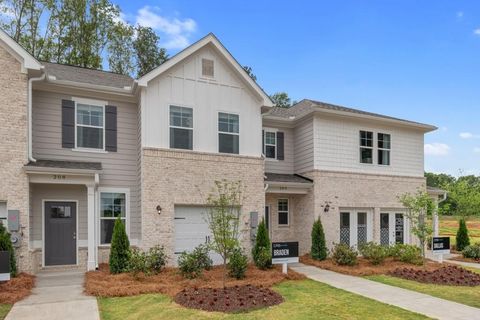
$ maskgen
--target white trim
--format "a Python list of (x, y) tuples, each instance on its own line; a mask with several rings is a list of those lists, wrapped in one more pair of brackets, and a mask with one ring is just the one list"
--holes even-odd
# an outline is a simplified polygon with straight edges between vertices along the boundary
[[(278, 139), (277, 135), (278, 129), (270, 128), (264, 128), (266, 127), (262, 128), (263, 134), (263, 142), (262, 140), (263, 148), (262, 153), (264, 154), (265, 158), (265, 160), (270, 161), (278, 161), (277, 155), (278, 157)], [(274, 158), (270, 158), (266, 156), (266, 146), (267, 148), (266, 138), (267, 132), (270, 133), (274, 133), (275, 135), (275, 145), (271, 144), (268, 144), (268, 146), (274, 146), (275, 148), (275, 156)]]
[[(98, 187), (98, 216), (96, 220), (98, 236), (96, 245), (103, 248), (106, 247), (110, 247), (110, 244), (100, 244), (101, 232), (101, 219), (102, 221), (101, 214), (101, 193), (125, 193), (125, 212), (126, 232), (130, 241), (130, 188), (103, 187)], [(105, 220), (113, 220), (117, 218), (108, 218)]]
[[(216, 142), (217, 146), (216, 149), (219, 154), (241, 154), (240, 145), (240, 114), (236, 112), (228, 111), (217, 110), (217, 137)], [(220, 141), (220, 134), (225, 134), (229, 135), (238, 136), (238, 153), (232, 153), (220, 152), (220, 144), (219, 139)], [(226, 114), (229, 115), (236, 115), (238, 118), (238, 131), (237, 133), (233, 132), (230, 132), (220, 131), (219, 127), (220, 113)]]
[(78, 266), (79, 264), (78, 256), (79, 246), (78, 241), (79, 243), (78, 237), (79, 239), (78, 226), (78, 217), (79, 219), (78, 205), (79, 201), (77, 200), (59, 199), (42, 199), (42, 254), (42, 267), (46, 267), (45, 262), (45, 251), (46, 253), (45, 246), (45, 203), (48, 202), (71, 202), (75, 203), (76, 207), (75, 209), (76, 217), (76, 239), (75, 237), (76, 245), (76, 263), (71, 265), (75, 265)]
[[(195, 125), (195, 115), (193, 106), (186, 105), (182, 104), (169, 103), (168, 106), (168, 145), (170, 149), (177, 150), (195, 150), (195, 141), (198, 139), (195, 139), (195, 133), (194, 129)], [(178, 129), (191, 130), (192, 132), (192, 149), (179, 148), (175, 148), (170, 145), (171, 132), (170, 128)], [(191, 122), (192, 126), (190, 127), (175, 126), (170, 124), (171, 110), (171, 106), (180, 108), (191, 109), (192, 113), (192, 120)]]
[(150, 81), (157, 77), (202, 48), (210, 44), (214, 46), (219, 52), (230, 64), (237, 72), (241, 79), (248, 84), (250, 88), (254, 91), (261, 100), (263, 105), (267, 107), (273, 107), (273, 103), (268, 96), (255, 81), (253, 81), (243, 68), (228, 51), (214, 35), (210, 33), (206, 36), (192, 45), (180, 52), (170, 59), (142, 77), (138, 81), (138, 85), (141, 86), (146, 87)]
[(21, 46), (5, 32), (0, 28), (0, 45), (4, 44), (7, 48), (6, 49), (18, 60), (22, 63), (22, 72), (26, 73), (27, 69), (35, 70), (39, 70), (44, 69), (40, 62), (31, 55)]
[[(277, 198), (277, 204), (276, 202), (277, 208), (277, 223), (278, 227), (289, 227), (290, 225), (290, 214), (291, 216), (290, 209), (290, 201), (288, 197), (284, 197), (286, 198)], [(279, 201), (281, 201), (282, 200), (287, 200), (287, 224), (280, 224), (279, 221)], [(285, 213), (285, 211), (280, 211), (283, 213)]]
[[(107, 104), (108, 106), (108, 101), (97, 100), (91, 99), (86, 98), (72, 97), (72, 102), (73, 100), (75, 104), (74, 117), (74, 133), (75, 147), (71, 151), (85, 152), (108, 153), (105, 149), (106, 145), (105, 136), (105, 120), (106, 122), (105, 115), (105, 111)], [(102, 148), (92, 148), (78, 147), (77, 126), (102, 129), (103, 138), (102, 144)], [(102, 120), (102, 126), (78, 125), (77, 120), (77, 110), (78, 104), (83, 104), (96, 107), (101, 107), (103, 111)]]

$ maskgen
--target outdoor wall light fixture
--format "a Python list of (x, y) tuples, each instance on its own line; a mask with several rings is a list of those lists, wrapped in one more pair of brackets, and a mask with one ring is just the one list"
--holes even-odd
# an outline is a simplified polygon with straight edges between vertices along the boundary
[(159, 205), (157, 205), (156, 209), (158, 214), (160, 215), (162, 210), (161, 206)]
[(330, 205), (328, 204), (326, 204), (324, 208), (324, 212), (327, 213), (328, 213), (330, 209)]
[(335, 208), (331, 206), (331, 203), (333, 203), (329, 201), (325, 201), (325, 204), (320, 207), (324, 208), (324, 212), (327, 213), (331, 210), (329, 209), (333, 209)]

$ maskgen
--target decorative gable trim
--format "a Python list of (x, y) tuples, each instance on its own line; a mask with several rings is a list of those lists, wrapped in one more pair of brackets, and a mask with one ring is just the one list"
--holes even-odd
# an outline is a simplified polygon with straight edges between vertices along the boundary
[(0, 28), (0, 46), (4, 47), (4, 48), (22, 64), (22, 72), (26, 73), (28, 69), (33, 70), (40, 70), (44, 67), (40, 63), (21, 46), (16, 42), (4, 31)]

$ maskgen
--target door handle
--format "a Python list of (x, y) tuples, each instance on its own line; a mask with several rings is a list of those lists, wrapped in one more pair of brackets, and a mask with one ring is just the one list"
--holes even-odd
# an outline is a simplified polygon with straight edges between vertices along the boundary
[(73, 232), (73, 239), (76, 240), (76, 232)]

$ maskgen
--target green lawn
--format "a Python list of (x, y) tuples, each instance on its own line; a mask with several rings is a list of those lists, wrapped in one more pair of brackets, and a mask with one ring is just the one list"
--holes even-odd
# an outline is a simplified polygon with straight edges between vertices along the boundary
[(13, 305), (7, 304), (0, 304), (0, 319), (3, 320), (6, 316), (10, 310), (12, 306)]
[(429, 319), (420, 315), (375, 301), (310, 280), (290, 281), (279, 284), (275, 289), (285, 298), (285, 302), (277, 306), (266, 309), (262, 309), (246, 313), (231, 314), (211, 313), (183, 308), (176, 304), (168, 296), (157, 294), (152, 294), (120, 298), (98, 298), (102, 320), (121, 319), (125, 320), (142, 319), (146, 320), (153, 319), (185, 320), (194, 319), (230, 319), (234, 320), (247, 319), (286, 319), (290, 320), (299, 319)]
[[(461, 287), (427, 284), (384, 275), (380, 275), (376, 276), (369, 276), (365, 278), (390, 285), (423, 293), (440, 298), (453, 301), (475, 307), (480, 308), (480, 286), (474, 287)], [(474, 270), (471, 271), (480, 272), (480, 270)]]

